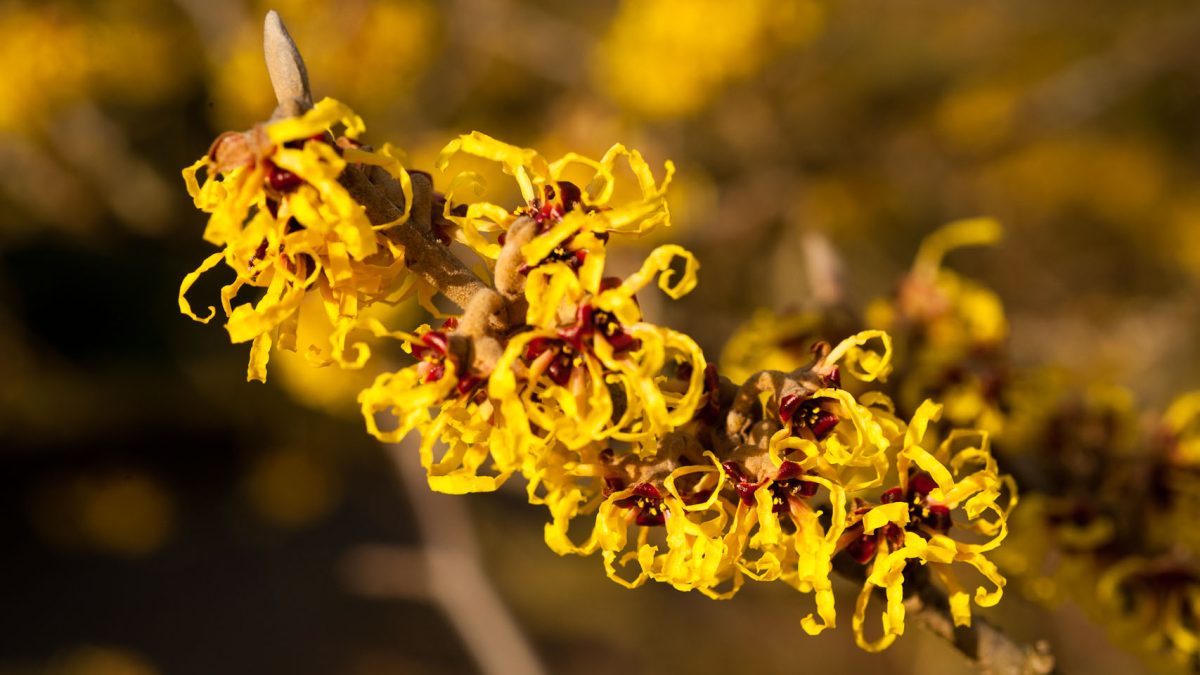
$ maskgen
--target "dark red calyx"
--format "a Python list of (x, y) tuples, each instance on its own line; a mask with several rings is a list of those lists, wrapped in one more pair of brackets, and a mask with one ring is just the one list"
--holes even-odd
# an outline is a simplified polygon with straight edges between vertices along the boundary
[(775, 484), (780, 486), (793, 496), (803, 498), (811, 497), (815, 495), (820, 487), (818, 483), (800, 478), (796, 478), (783, 481), (777, 481)]
[(442, 246), (449, 246), (453, 242), (454, 224), (444, 220), (435, 220), (431, 227), (431, 232), (435, 240)]
[(584, 351), (584, 342), (591, 337), (595, 329), (593, 321), (593, 307), (589, 304), (582, 304), (577, 308), (576, 320), (573, 325), (558, 330), (558, 336), (578, 351)]
[(730, 480), (736, 482), (745, 482), (746, 478), (738, 465), (732, 461), (725, 461), (721, 465), (725, 473)]
[(903, 491), (898, 486), (887, 490), (882, 493), (880, 497), (880, 502), (883, 504), (889, 504), (904, 501)]
[(460, 378), (456, 385), (456, 391), (461, 395), (465, 395), (473, 391), (483, 383), (484, 379), (475, 375), (467, 374)]
[(544, 337), (536, 337), (528, 343), (524, 357), (528, 361), (532, 361), (536, 359), (548, 349), (555, 348), (557, 344), (554, 340)]
[(807, 473), (795, 462), (785, 461), (781, 466), (774, 480), (774, 485), (785, 491), (792, 496), (803, 498), (810, 497), (816, 494), (819, 488), (819, 483), (802, 479)]
[(420, 336), (424, 345), (440, 356), (446, 356), (449, 352), (449, 343), (447, 334), (441, 331), (429, 331)]
[(549, 229), (550, 224), (560, 220), (564, 212), (559, 204), (553, 201), (547, 201), (534, 208), (532, 216), (535, 221), (538, 225), (538, 232), (541, 233)]
[(743, 504), (749, 506), (754, 504), (756, 500), (754, 495), (760, 484), (741, 481), (734, 485), (735, 490)]
[(777, 472), (775, 478), (776, 481), (786, 481), (804, 475), (804, 471), (800, 465), (794, 462), (788, 461), (784, 461)]
[(923, 498), (929, 494), (932, 490), (938, 487), (936, 482), (928, 473), (922, 472), (914, 475), (909, 479), (907, 496), (909, 502), (914, 501), (918, 497)]
[(821, 399), (810, 399), (803, 402), (796, 410), (793, 416), (792, 426), (795, 432), (797, 425), (803, 425), (809, 429), (817, 441), (821, 441), (831, 433), (840, 421), (837, 415), (820, 407)]
[(559, 192), (559, 198), (565, 212), (569, 212), (573, 210), (578, 206), (582, 204), (582, 194), (580, 188), (571, 182), (558, 180), (556, 184)]
[(564, 349), (555, 357), (551, 361), (545, 371), (548, 377), (557, 385), (564, 388), (570, 380), (573, 369), (573, 355)]
[(638, 483), (632, 487), (632, 494), (615, 502), (619, 506), (625, 508), (633, 508), (637, 511), (635, 519), (636, 524), (640, 526), (655, 526), (664, 524), (668, 510), (663, 506), (663, 499), (659, 490), (654, 486), (648, 483)]
[(900, 548), (903, 544), (904, 540), (904, 534), (905, 530), (893, 523), (889, 523), (882, 528), (884, 536), (893, 550)]
[[(500, 246), (504, 246), (506, 242), (507, 238), (507, 232), (501, 232), (497, 238), (497, 242)], [(465, 212), (461, 215), (465, 215)]]
[(300, 187), (304, 181), (296, 174), (288, 170), (278, 167), (274, 163), (267, 161), (267, 177), (268, 183), (273, 190), (282, 193), (288, 193), (293, 191)]
[(601, 278), (599, 289), (601, 292), (619, 287), (623, 284), (623, 280), (619, 277), (611, 276)]
[(633, 492), (636, 496), (661, 500), (662, 498), (661, 492), (653, 485), (649, 483), (639, 483), (633, 487)]
[(265, 258), (268, 247), (268, 243), (266, 239), (263, 239), (248, 264), (253, 265)]
[(629, 351), (634, 350), (641, 346), (641, 341), (622, 331), (606, 338), (612, 348), (614, 355), (621, 355)]
[(938, 533), (944, 534), (948, 532), (953, 524), (950, 509), (944, 505), (931, 505), (925, 509), (921, 519), (924, 524)]
[(818, 441), (824, 440), (834, 429), (840, 421), (837, 415), (828, 411), (820, 411), (816, 419), (809, 424), (810, 428)]
[(796, 489), (798, 492), (799, 496), (806, 497), (811, 497), (816, 494), (820, 486), (820, 484), (813, 481), (805, 480), (798, 480), (799, 485)]
[(687, 505), (692, 505), (702, 503), (706, 501), (711, 497), (713, 492), (712, 489), (704, 489), (694, 493), (682, 496), (682, 501)]
[(607, 497), (607, 496), (625, 489), (625, 482), (622, 478), (615, 476), (606, 476), (604, 479), (604, 483), (602, 489), (602, 494)]
[(743, 504), (750, 506), (755, 505), (755, 492), (761, 487), (760, 483), (751, 482), (742, 470), (738, 464), (732, 461), (727, 461), (722, 463), (722, 468), (733, 485), (734, 490)]
[(442, 331), (453, 331), (457, 329), (459, 324), (459, 321), (457, 317), (448, 317), (443, 323), (441, 327)]
[(421, 336), (421, 344), (412, 344), (412, 353), (415, 358), (421, 360), (441, 362), (449, 353), (449, 342), (446, 333), (439, 331), (428, 331)]
[(634, 522), (639, 526), (660, 526), (665, 524), (667, 509), (660, 501), (653, 503), (649, 503), (639, 508)]
[(877, 536), (874, 534), (862, 534), (847, 545), (846, 550), (853, 559), (861, 564), (865, 564), (871, 561), (875, 556), (878, 546)]
[(548, 229), (551, 224), (561, 220), (564, 214), (571, 211), (582, 204), (582, 195), (580, 189), (573, 184), (565, 181), (558, 181), (554, 184), (543, 186), (543, 199), (540, 203), (536, 201), (529, 206), (530, 216), (537, 222), (539, 234)]
[(790, 423), (796, 411), (805, 400), (802, 396), (795, 394), (788, 394), (783, 396), (779, 402), (779, 412), (781, 420), (784, 424)]

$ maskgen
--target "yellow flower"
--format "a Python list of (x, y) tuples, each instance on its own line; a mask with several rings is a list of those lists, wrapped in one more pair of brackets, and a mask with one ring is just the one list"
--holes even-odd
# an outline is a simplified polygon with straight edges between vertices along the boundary
[[(801, 626), (808, 633), (814, 635), (837, 624), (831, 580), (832, 558), (843, 531), (846, 517), (846, 493), (835, 470), (817, 455), (800, 462), (784, 461), (777, 471), (765, 476), (748, 475), (736, 461), (726, 461), (723, 466), (729, 475), (738, 499), (734, 526), (735, 538), (743, 549), (738, 565), (750, 578), (760, 581), (781, 580), (802, 593), (813, 593), (820, 622), (811, 614), (802, 619)], [(822, 487), (828, 492), (830, 527), (821, 524), (821, 509), (814, 507), (812, 501)]]
[(898, 387), (897, 397), (902, 406), (912, 409), (927, 397), (935, 397), (944, 404), (946, 417), (953, 425), (979, 427), (998, 434), (1007, 420), (998, 397), (1007, 381), (999, 349), (1008, 334), (1008, 324), (999, 298), (991, 290), (943, 268), (942, 261), (947, 253), (965, 246), (993, 244), (1003, 235), (1001, 225), (989, 218), (973, 218), (953, 222), (932, 233), (922, 243), (910, 272), (904, 278), (894, 299), (874, 301), (865, 312), (866, 323), (873, 327), (895, 332), (901, 337), (908, 372)]
[(746, 0), (734, 3), (711, 0), (634, 0), (621, 3), (613, 23), (595, 55), (594, 70), (602, 85), (623, 109), (649, 117), (677, 117), (698, 111), (729, 83), (755, 72), (765, 60), (784, 47), (808, 41), (823, 28), (824, 11), (820, 4), (805, 0)]
[[(649, 166), (638, 151), (616, 144), (598, 161), (572, 152), (550, 163), (534, 150), (509, 145), (476, 131), (451, 141), (442, 151), (437, 163), (439, 170), (445, 170), (454, 156), (463, 153), (499, 163), (505, 172), (515, 178), (525, 203), (515, 210), (483, 201), (457, 206), (458, 198), (469, 192), (482, 193), (483, 179), (473, 172), (460, 173), (452, 180), (446, 196), (445, 218), (459, 226), (456, 238), (488, 260), (495, 260), (500, 253), (502, 241), (499, 237), (489, 238), (484, 234), (507, 231), (518, 217), (530, 217), (537, 225), (538, 243), (532, 246), (543, 252), (539, 257), (527, 252), (532, 266), (576, 235), (589, 234), (605, 238), (611, 233), (642, 234), (658, 226), (671, 224), (665, 193), (675, 169), (671, 162), (666, 162), (666, 175), (660, 183), (655, 180)], [(618, 187), (614, 171), (623, 157), (636, 180), (640, 198), (624, 204), (612, 203)], [(594, 174), (583, 189), (565, 179), (569, 169), (580, 164)]]
[[(970, 594), (962, 585), (954, 571), (956, 562), (972, 567), (993, 586), (977, 586), (973, 597), (978, 606), (992, 606), (1000, 600), (1006, 581), (994, 563), (984, 555), (998, 546), (1007, 535), (1007, 517), (1016, 500), (1015, 485), (1009, 476), (1001, 476), (991, 455), (986, 432), (954, 431), (931, 453), (920, 445), (930, 423), (940, 417), (941, 407), (928, 401), (921, 406), (909, 424), (895, 463), (900, 484), (881, 493), (878, 505), (865, 504), (857, 508), (843, 544), (856, 560), (872, 564), (857, 604), (853, 622), (857, 644), (867, 651), (881, 651), (904, 632), (903, 574), (910, 559), (924, 564), (949, 593), (950, 611), (956, 625), (971, 625)], [(876, 587), (885, 590), (886, 608), (882, 618), (883, 635), (872, 641), (865, 637), (864, 626), (869, 603)], [(968, 543), (950, 536), (955, 531), (964, 531), (988, 538), (980, 543)]]
[[(414, 429), (421, 433), (420, 457), (431, 487), (441, 492), (458, 493), (494, 490), (519, 468), (522, 458), (506, 451), (510, 447), (496, 441), (497, 432), (492, 422), (493, 405), (486, 395), (484, 378), (469, 372), (453, 349), (452, 336), (441, 330), (426, 329), (412, 335), (401, 333), (391, 334), (404, 341), (406, 349), (419, 360), (416, 364), (400, 370), (379, 375), (371, 386), (360, 393), (359, 402), (369, 433), (384, 442), (398, 442)], [(434, 456), (439, 442), (447, 446), (439, 458)], [(381, 426), (381, 417), (388, 422)]]
[[(639, 482), (625, 487), (619, 479), (610, 479), (609, 487), (621, 488), (610, 493), (600, 507), (593, 538), (602, 555), (607, 573), (616, 582), (631, 588), (650, 580), (668, 583), (680, 591), (697, 590), (713, 598), (727, 598), (736, 593), (742, 582), (741, 574), (734, 564), (727, 530), (732, 512), (718, 500), (726, 477), (714, 454), (705, 451), (704, 456), (710, 464), (680, 467), (670, 473), (660, 486), (647, 482)], [(635, 561), (639, 570), (635, 578), (627, 579), (620, 574), (622, 569)], [(627, 530), (632, 526), (637, 528), (637, 537), (631, 548)], [(679, 481), (689, 476), (687, 489), (680, 489)], [(651, 537), (660, 525), (662, 537)]]
[[(525, 290), (528, 307), (526, 321), (530, 329), (510, 339), (489, 381), (489, 396), (498, 403), (510, 432), (538, 446), (557, 441), (574, 450), (604, 438), (633, 443), (651, 453), (662, 435), (691, 420), (700, 401), (706, 364), (700, 349), (689, 336), (644, 322), (634, 296), (659, 274), (659, 286), (672, 297), (679, 297), (694, 287), (697, 264), (691, 254), (676, 246), (663, 246), (651, 253), (640, 270), (625, 280), (607, 285), (595, 274), (582, 279), (568, 264), (557, 262), (538, 267), (530, 273)], [(673, 284), (668, 269), (675, 257), (685, 260), (685, 273)]]
[(1111, 620), (1119, 638), (1153, 652), (1165, 652), (1178, 664), (1191, 664), (1200, 652), (1200, 631), (1196, 630), (1200, 617), (1200, 572), (1189, 562), (1167, 556), (1152, 558), (1131, 556), (1108, 568), (1095, 587), (1095, 594)]
[[(362, 208), (337, 181), (349, 163), (381, 165), (403, 185), (406, 206), (412, 202), (409, 176), (395, 157), (395, 149), (385, 145), (378, 153), (367, 152), (352, 141), (340, 140), (335, 144), (330, 129), (339, 123), (351, 139), (363, 130), (362, 122), (349, 108), (331, 99), (325, 99), (301, 117), (277, 121), (247, 132), (222, 134), (208, 154), (182, 172), (197, 207), (210, 215), (203, 237), (224, 250), (208, 257), (199, 268), (185, 276), (178, 295), (181, 312), (205, 324), (217, 313), (213, 306), (203, 318), (193, 312), (185, 294), (201, 275), (224, 262), (237, 276), (219, 295), (232, 342), (253, 341), (247, 378), (263, 380), (272, 344), (295, 351), (297, 311), (308, 290), (317, 290), (335, 330), (328, 349), (313, 345), (308, 354), (314, 362), (360, 368), (370, 352), (359, 344), (352, 359), (345, 356), (347, 335), (356, 327), (360, 308), (377, 301), (393, 303), (413, 292), (415, 282), (406, 274), (402, 250), (379, 231), (393, 224), (373, 227)], [(265, 289), (256, 302), (234, 304), (239, 292), (246, 286)], [(202, 169), (207, 173), (202, 185), (196, 177)]]

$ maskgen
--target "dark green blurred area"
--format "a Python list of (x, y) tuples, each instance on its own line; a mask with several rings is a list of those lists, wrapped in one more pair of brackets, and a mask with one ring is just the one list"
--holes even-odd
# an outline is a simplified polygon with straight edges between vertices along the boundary
[[(595, 156), (617, 141), (642, 150), (656, 167), (675, 161), (674, 229), (665, 235), (693, 249), (703, 264), (698, 291), (671, 307), (645, 301), (660, 322), (692, 334), (711, 356), (754, 309), (804, 307), (809, 290), (799, 241), (806, 229), (824, 233), (843, 256), (852, 305), (890, 292), (923, 235), (948, 219), (991, 214), (1008, 227), (1002, 247), (954, 254), (951, 265), (997, 289), (1009, 309), (1017, 361), (1058, 364), (1084, 378), (1127, 385), (1152, 406), (1200, 382), (1198, 286), (1200, 279), (1200, 134), (1200, 7), (1187, 2), (762, 2), (609, 1), (285, 2), (103, 0), (88, 2), (8, 2), (0, 11), (0, 295), (0, 596), (7, 629), (0, 633), (0, 673), (470, 673), (474, 661), (442, 613), (427, 601), (361, 593), (346, 574), (348, 556), (365, 546), (419, 544), (407, 497), (383, 452), (364, 432), (350, 393), (339, 406), (316, 395), (325, 385), (273, 370), (268, 386), (244, 383), (246, 351), (216, 325), (198, 326), (175, 311), (179, 280), (211, 252), (179, 175), (223, 130), (246, 128), (268, 115), (274, 103), (261, 59), (261, 17), (270, 6), (280, 11), (305, 55), (316, 95), (340, 98), (365, 117), (368, 141), (390, 140), (410, 152), (410, 166), (428, 169), (445, 141), (474, 129), (557, 156), (570, 149)], [(882, 657), (857, 652), (847, 629), (811, 640), (798, 629), (804, 600), (782, 589), (752, 588), (727, 604), (653, 587), (629, 593), (605, 580), (598, 560), (559, 559), (541, 545), (541, 515), (516, 492), (467, 497), (490, 576), (550, 672), (792, 672), (801, 668), (953, 672), (964, 667), (948, 649), (914, 631)], [(992, 615), (1024, 639), (1051, 639), (1067, 672), (1129, 672), (1140, 667), (1070, 608), (1040, 619), (1013, 594)], [(216, 304), (216, 281), (196, 288), (194, 304)]]

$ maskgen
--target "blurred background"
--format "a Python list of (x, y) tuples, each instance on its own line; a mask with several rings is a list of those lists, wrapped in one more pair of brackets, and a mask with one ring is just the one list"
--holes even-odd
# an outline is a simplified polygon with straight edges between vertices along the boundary
[[(482, 564), (487, 615), (523, 637), (548, 673), (793, 672), (802, 669), (968, 672), (954, 652), (915, 629), (881, 657), (858, 652), (848, 629), (809, 639), (798, 628), (806, 601), (784, 588), (752, 587), (724, 604), (658, 587), (629, 592), (605, 580), (597, 559), (559, 559), (541, 544), (542, 511), (525, 505), (522, 491), (457, 498), (412, 494), (388, 453), (365, 434), (353, 398), (371, 372), (328, 378), (279, 358), (267, 386), (244, 383), (246, 353), (217, 326), (201, 327), (176, 312), (178, 281), (211, 251), (179, 175), (221, 131), (246, 128), (270, 115), (274, 102), (261, 57), (261, 20), (267, 8), (279, 10), (307, 60), (314, 93), (345, 101), (367, 120), (367, 142), (391, 141), (408, 151), (412, 167), (429, 169), (444, 142), (474, 129), (556, 156), (570, 149), (597, 157), (615, 140), (640, 149), (656, 167), (675, 161), (674, 228), (638, 245), (678, 240), (702, 260), (700, 287), (681, 302), (648, 308), (658, 321), (691, 333), (711, 356), (754, 310), (803, 308), (810, 292), (803, 267), (802, 232), (821, 231), (844, 259), (848, 300), (857, 305), (892, 291), (924, 235), (953, 218), (991, 214), (1007, 226), (1002, 246), (956, 253), (951, 265), (997, 289), (1008, 308), (1017, 362), (1058, 364), (1081, 377), (1129, 387), (1150, 407), (1200, 383), (1200, 179), (1200, 4), (1173, 0), (1000, 1), (610, 0), (584, 3), (544, 0), (379, 1), (101, 0), (90, 2), (5, 0), (0, 9), (0, 410), (0, 673), (478, 673), (478, 656), (415, 551), (437, 533), (421, 532), (416, 513), (453, 524), (460, 557)], [(1065, 672), (1137, 672), (1145, 668), (1069, 604), (1048, 615), (1012, 595), (990, 614), (1020, 639), (1049, 639)]]

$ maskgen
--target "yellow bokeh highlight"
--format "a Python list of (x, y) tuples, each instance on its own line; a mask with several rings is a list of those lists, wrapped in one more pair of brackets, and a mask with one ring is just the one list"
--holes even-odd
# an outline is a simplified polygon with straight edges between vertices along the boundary
[(55, 660), (45, 670), (37, 671), (48, 675), (155, 675), (159, 672), (141, 656), (129, 650), (113, 646), (85, 645), (72, 648)]
[(731, 82), (752, 75), (774, 52), (808, 41), (822, 29), (824, 12), (819, 3), (797, 0), (726, 2), (719, 0), (627, 0), (622, 3), (592, 62), (595, 77), (622, 108), (644, 117), (661, 118), (678, 117), (697, 112)]
[(153, 554), (166, 544), (175, 527), (175, 508), (170, 494), (155, 478), (138, 471), (118, 471), (99, 475), (70, 478), (50, 484), (36, 494), (33, 506), (34, 525), (44, 538), (64, 548), (90, 550), (121, 557), (135, 558)]
[(310, 454), (293, 450), (277, 450), (269, 453), (258, 459), (249, 471), (244, 484), (245, 494), (256, 514), (269, 523), (280, 527), (293, 528), (311, 524), (331, 511), (340, 497), (341, 486), (331, 467)]
[(67, 104), (93, 98), (113, 99), (128, 104), (149, 103), (183, 90), (191, 81), (190, 61), (173, 56), (181, 47), (179, 35), (141, 10), (135, 0), (104, 0), (91, 5), (87, 12), (53, 4), (27, 6), (8, 4), (0, 8), (0, 29), (6, 37), (0, 44), (0, 59), (5, 75), (0, 80), (0, 130), (24, 132)]

